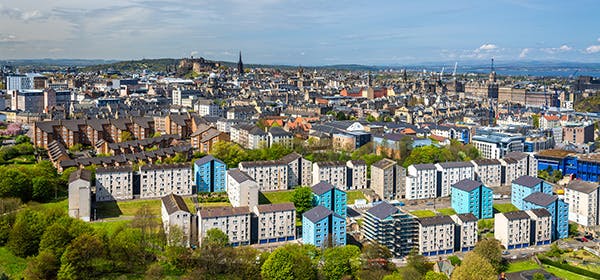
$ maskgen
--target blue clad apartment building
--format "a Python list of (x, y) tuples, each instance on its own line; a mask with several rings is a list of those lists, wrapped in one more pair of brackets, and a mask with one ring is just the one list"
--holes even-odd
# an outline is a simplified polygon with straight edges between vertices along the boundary
[(316, 184), (311, 188), (313, 193), (313, 208), (303, 214), (302, 222), (303, 222), (302, 230), (303, 242), (306, 244), (312, 244), (318, 247), (322, 247), (330, 245), (335, 246), (339, 246), (346, 245), (346, 219), (347, 201), (346, 192), (336, 188), (328, 182), (323, 181)]
[(419, 226), (415, 217), (390, 204), (385, 201), (381, 202), (364, 213), (364, 221), (362, 229), (365, 239), (386, 246), (395, 257), (403, 257), (408, 255), (413, 249), (418, 247), (418, 242), (419, 238), (418, 234)]
[(196, 187), (198, 193), (207, 192), (226, 192), (226, 175), (227, 167), (225, 163), (221, 160), (217, 159), (210, 155), (194, 161), (194, 178)]
[(471, 213), (478, 219), (493, 218), (493, 191), (480, 182), (468, 179), (465, 179), (458, 182), (451, 187), (451, 205), (457, 214), (464, 214)]
[(526, 175), (525, 175), (513, 180), (511, 190), (511, 203), (519, 209), (524, 210), (524, 199), (533, 193), (537, 192), (541, 192), (550, 195), (552, 194), (552, 186), (548, 183), (541, 179)]
[(551, 236), (552, 240), (567, 238), (569, 226), (568, 221), (568, 205), (563, 199), (559, 199), (557, 195), (551, 195), (540, 192), (536, 192), (524, 198), (523, 208), (519, 210), (546, 209), (551, 215)]

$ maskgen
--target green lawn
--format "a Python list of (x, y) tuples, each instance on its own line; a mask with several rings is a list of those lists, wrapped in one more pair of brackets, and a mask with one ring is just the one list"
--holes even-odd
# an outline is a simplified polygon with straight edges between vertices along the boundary
[[(161, 215), (161, 203), (160, 199), (153, 199), (151, 200), (134, 200), (111, 202), (103, 202), (97, 203), (97, 214), (99, 218), (107, 218), (123, 216), (134, 216), (137, 211), (142, 207), (145, 206), (149, 207), (152, 214), (159, 216)], [(230, 206), (230, 203), (226, 202), (207, 202), (205, 203), (200, 203), (200, 207), (207, 207)], [(190, 196), (184, 199), (190, 211), (194, 212), (195, 208)]]
[(493, 207), (495, 213), (502, 213), (514, 211), (518, 211), (519, 209), (510, 203), (505, 203), (507, 204), (494, 204)]
[(4, 273), (8, 275), (10, 279), (21, 279), (23, 270), (25, 270), (27, 261), (25, 259), (14, 256), (6, 247), (0, 247), (0, 272)]
[(511, 263), (510, 262), (507, 270), (506, 273), (510, 273), (515, 272), (530, 270), (539, 269), (540, 267), (534, 262), (530, 260), (525, 260), (527, 261), (522, 261)]
[(264, 192), (259, 192), (259, 203), (262, 204), (274, 204), (287, 202), (291, 202), (293, 195), (293, 190), (288, 190), (284, 191)]
[(545, 270), (549, 272), (562, 279), (569, 280), (593, 280), (593, 278), (588, 277), (581, 275), (565, 270), (552, 266), (547, 265), (543, 265)]
[(436, 216), (436, 214), (431, 210), (417, 210), (410, 212), (410, 213), (419, 218), (430, 217)]
[(362, 191), (358, 190), (354, 190), (356, 191), (347, 191), (347, 204), (354, 204), (356, 199), (366, 199)]
[(438, 212), (442, 215), (455, 215), (456, 213), (454, 209), (450, 208), (446, 208), (444, 209), (438, 209), (437, 212)]
[(131, 221), (129, 220), (120, 220), (108, 219), (106, 220), (98, 221), (90, 223), (91, 226), (96, 229), (102, 229), (106, 231), (108, 235), (112, 235), (117, 229), (121, 227), (125, 227), (131, 223)]

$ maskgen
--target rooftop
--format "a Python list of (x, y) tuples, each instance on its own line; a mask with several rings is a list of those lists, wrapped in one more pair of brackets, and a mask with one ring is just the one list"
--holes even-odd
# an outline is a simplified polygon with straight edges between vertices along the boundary
[(433, 226), (438, 225), (453, 224), (453, 220), (449, 217), (451, 216), (441, 215), (443, 216), (438, 216), (422, 218), (418, 218), (419, 223), (423, 226)]
[(243, 207), (212, 207), (200, 209), (198, 212), (201, 218), (208, 218), (223, 217), (230, 216), (249, 215), (250, 213), (249, 207), (245, 206)]
[(543, 180), (541, 179), (526, 175), (524, 175), (512, 181), (513, 184), (516, 184), (524, 186), (531, 188), (543, 182)]
[(599, 185), (596, 183), (588, 182), (580, 180), (573, 180), (565, 187), (568, 189), (574, 190), (580, 192), (586, 193), (590, 193), (598, 189)]
[(326, 181), (322, 181), (312, 186), (311, 189), (315, 194), (320, 195), (325, 193), (335, 188), (333, 185)]
[(512, 211), (514, 212), (509, 212), (501, 213), (501, 215), (503, 215), (509, 220), (530, 219), (528, 218), (530, 218), (528, 214), (524, 211)]
[(277, 212), (288, 211), (293, 211), (296, 209), (293, 203), (291, 202), (286, 202), (288, 203), (268, 204), (258, 205), (256, 206), (259, 213)]
[(190, 212), (189, 209), (181, 196), (172, 193), (170, 194), (165, 196), (161, 198), (162, 203), (165, 207), (167, 211), (168, 215), (178, 211)]
[(382, 202), (373, 207), (368, 210), (367, 211), (367, 212), (375, 217), (380, 220), (382, 220), (398, 212), (400, 210), (399, 209), (385, 201), (382, 201)]
[(320, 205), (311, 209), (303, 214), (303, 217), (305, 217), (312, 222), (315, 223), (327, 217), (334, 212)]
[(534, 192), (523, 199), (524, 201), (532, 203), (536, 205), (542, 206), (546, 206), (558, 199), (558, 197), (554, 195), (549, 195), (545, 193), (539, 192)]
[(468, 192), (470, 192), (475, 189), (483, 185), (481, 182), (476, 181), (469, 179), (464, 179), (460, 181), (451, 186), (454, 188), (459, 189)]

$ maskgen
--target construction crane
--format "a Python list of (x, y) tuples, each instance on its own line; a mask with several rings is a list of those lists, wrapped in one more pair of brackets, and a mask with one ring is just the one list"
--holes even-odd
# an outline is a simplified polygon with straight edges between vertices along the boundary
[(445, 67), (442, 67), (442, 69), (439, 75), (439, 81), (441, 82), (443, 78), (443, 74), (445, 69)]
[(454, 68), (452, 73), (452, 77), (456, 78), (455, 77), (457, 69), (457, 64), (459, 63), (455, 62)]
[(568, 79), (569, 78), (570, 81), (579, 71), (579, 69), (575, 70), (571, 75), (569, 75)]

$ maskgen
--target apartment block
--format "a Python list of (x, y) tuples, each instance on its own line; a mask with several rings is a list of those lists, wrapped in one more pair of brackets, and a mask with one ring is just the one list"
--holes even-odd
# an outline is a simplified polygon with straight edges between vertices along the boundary
[(568, 237), (568, 204), (566, 203), (556, 195), (551, 195), (540, 192), (535, 192), (523, 199), (523, 208), (518, 208), (521, 210), (526, 210), (542, 208), (551, 213), (552, 217), (552, 224), (551, 222), (552, 229), (551, 233), (552, 240), (562, 239)]
[(251, 240), (251, 212), (248, 206), (241, 207), (211, 207), (203, 208), (198, 211), (198, 236), (199, 244), (202, 245), (203, 240), (206, 236), (207, 231), (214, 228), (219, 229), (227, 235), (231, 246), (249, 245)]
[(92, 182), (91, 181), (92, 175), (90, 170), (80, 169), (70, 174), (69, 178), (68, 191), (69, 216), (76, 219), (80, 219), (84, 221), (90, 221), (92, 217), (91, 212), (92, 207), (91, 198), (92, 194), (91, 189)]
[(178, 164), (167, 164), (155, 165), (151, 164), (140, 166), (139, 172), (140, 180), (140, 198), (156, 198), (164, 196), (171, 193), (179, 195), (190, 195), (193, 193), (192, 188), (192, 171), (188, 163), (182, 163)]
[(471, 213), (478, 219), (493, 218), (493, 195), (492, 190), (480, 182), (468, 179), (464, 179), (453, 185), (451, 189), (451, 207), (459, 214), (464, 214)]
[(234, 207), (241, 207), (246, 206), (252, 208), (258, 204), (258, 197), (259, 187), (257, 183), (248, 174), (244, 172), (239, 169), (231, 169), (227, 171), (227, 191), (230, 203)]
[(475, 180), (480, 181), (487, 186), (496, 187), (501, 186), (502, 184), (501, 162), (496, 159), (477, 159), (470, 162), (474, 165), (475, 175)]
[(598, 183), (594, 183), (577, 180), (572, 180), (565, 188), (565, 201), (569, 206), (569, 220), (585, 227), (591, 227), (600, 225), (600, 190)]
[[(537, 177), (538, 169), (538, 163), (536, 158), (533, 154), (529, 153), (519, 152), (509, 152), (505, 154), (504, 158), (509, 158), (513, 159), (517, 161), (517, 174), (526, 175)], [(510, 180), (506, 183), (511, 182)]]
[(188, 247), (197, 244), (197, 230), (198, 228), (196, 223), (197, 219), (190, 211), (182, 197), (171, 193), (161, 198), (161, 215), (165, 233), (169, 235), (171, 230), (175, 227), (182, 231), (183, 237), (182, 244)]
[(347, 186), (346, 190), (354, 190), (363, 189), (367, 188), (367, 166), (364, 160), (351, 160), (346, 162), (347, 172)]
[(226, 173), (227, 167), (225, 163), (221, 160), (217, 159), (210, 155), (194, 161), (194, 179), (195, 185), (198, 193), (207, 192), (226, 192)]
[(436, 197), (446, 197), (450, 195), (451, 191), (451, 186), (462, 180), (467, 179), (474, 180), (474, 167), (472, 163), (468, 162), (445, 162), (435, 164), (437, 171), (437, 184)]
[(280, 161), (272, 161), (263, 161), (241, 162), (239, 165), (239, 169), (247, 173), (258, 185), (260, 191), (265, 191), (288, 190), (288, 165)]
[(435, 198), (437, 193), (437, 167), (433, 164), (415, 164), (417, 165), (412, 165), (407, 168), (406, 185), (405, 183), (406, 191), (406, 199), (420, 199)]
[(318, 205), (322, 206), (332, 211), (338, 215), (342, 217), (347, 217), (347, 197), (346, 192), (335, 187), (331, 184), (325, 181), (322, 181), (311, 187), (313, 194), (313, 205), (317, 206)]
[(390, 204), (385, 201), (381, 202), (365, 212), (363, 225), (361, 229), (366, 240), (380, 244), (388, 248), (394, 257), (400, 258), (408, 255), (413, 249), (417, 247), (419, 238), (418, 233), (419, 226), (415, 217)]
[(396, 200), (403, 199), (406, 193), (405, 189), (406, 179), (406, 170), (394, 161), (386, 158), (385, 158), (371, 165), (371, 188), (381, 199), (388, 200)]
[(478, 219), (476, 216), (471, 213), (454, 215), (449, 217), (454, 221), (455, 225), (455, 242), (454, 240), (455, 247), (455, 251), (465, 252), (470, 251), (474, 249), (475, 245), (478, 241), (478, 229), (477, 225)]
[(294, 152), (281, 158), (280, 161), (288, 166), (288, 187), (303, 186), (308, 186), (312, 185), (312, 162), (304, 158), (300, 155)]
[(531, 236), (531, 225), (530, 216), (524, 211), (512, 211), (514, 212), (498, 213), (494, 215), (494, 238), (500, 241), (503, 246), (509, 250), (514, 249), (529, 247)]
[(337, 188), (345, 190), (347, 186), (347, 168), (345, 163), (341, 161), (337, 161), (333, 162), (317, 162), (313, 163), (312, 178), (312, 183), (317, 183), (323, 181), (329, 182)]
[(124, 200), (133, 199), (133, 169), (129, 166), (121, 166), (119, 167), (98, 167), (96, 170), (95, 182), (96, 190), (96, 201), (105, 201)]
[(550, 195), (552, 194), (552, 186), (548, 183), (538, 178), (526, 175), (524, 175), (512, 181), (511, 194), (511, 203), (519, 209), (524, 209), (524, 198), (535, 192), (541, 192)]
[(302, 223), (302, 236), (304, 244), (311, 244), (321, 248), (333, 246), (341, 246), (346, 245), (346, 218), (341, 216), (330, 210), (320, 205), (318, 205), (303, 214)]
[(545, 245), (550, 244), (552, 240), (551, 235), (552, 228), (551, 226), (552, 220), (552, 216), (550, 212), (543, 208), (537, 208), (539, 209), (526, 210), (526, 213), (530, 216), (531, 222), (531, 231), (530, 235), (531, 239), (530, 245)]
[(424, 256), (432, 256), (450, 254), (454, 253), (455, 229), (455, 225), (453, 220), (448, 216), (434, 216), (436, 217), (418, 218), (417, 221), (419, 227), (418, 231), (419, 235), (418, 249), (420, 254)]
[(257, 222), (256, 221), (257, 226), (256, 230), (252, 229), (252, 232), (256, 231), (256, 238), (254, 238), (252, 243), (263, 244), (277, 242), (290, 241), (295, 239), (296, 231), (295, 221), (296, 214), (296, 210), (293, 203), (281, 203), (279, 204), (272, 204), (256, 205), (253, 207), (253, 211), (256, 216)]

